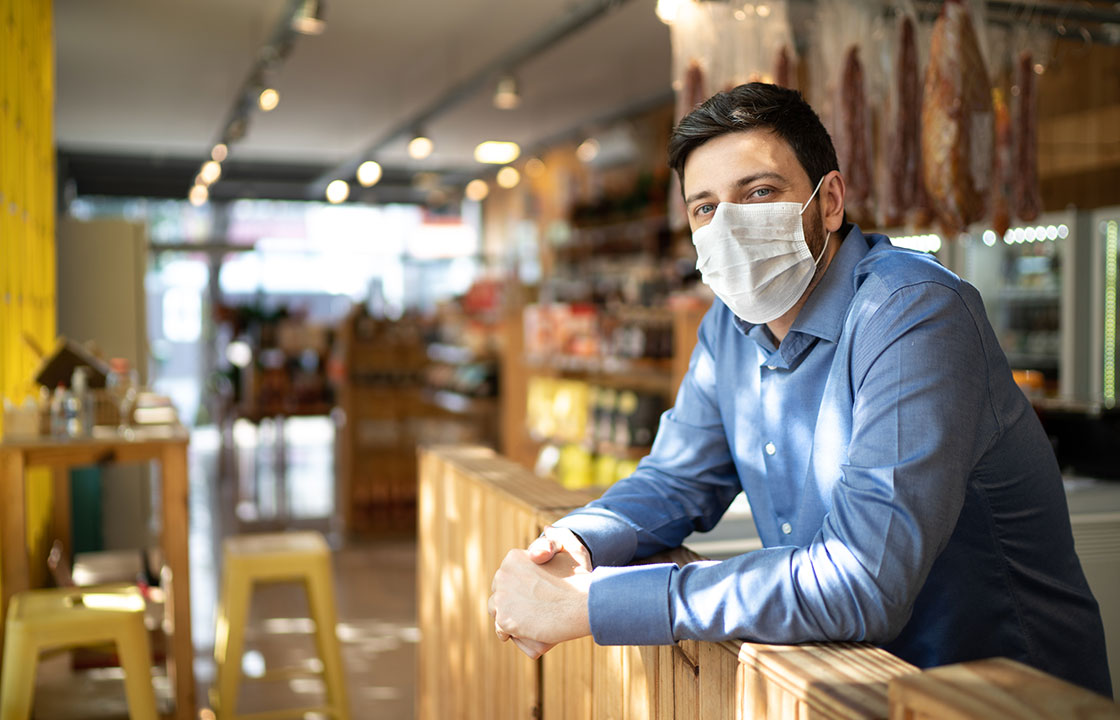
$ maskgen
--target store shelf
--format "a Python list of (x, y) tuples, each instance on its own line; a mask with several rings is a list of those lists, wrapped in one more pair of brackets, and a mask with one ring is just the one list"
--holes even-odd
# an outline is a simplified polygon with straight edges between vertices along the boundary
[(480, 355), (468, 347), (443, 343), (432, 343), (427, 348), (427, 355), (430, 362), (452, 365), (480, 364), (497, 363), (497, 358), (493, 356)]
[(659, 237), (669, 229), (667, 215), (655, 215), (628, 220), (587, 226), (573, 227), (569, 241), (552, 247), (558, 257), (575, 259), (614, 254), (620, 255), (633, 254), (656, 254), (658, 250)]
[(1010, 367), (1017, 369), (1057, 369), (1059, 362), (1059, 356), (1051, 354), (1007, 353), (1007, 357)]
[(1057, 304), (1061, 299), (1061, 293), (1059, 289), (1053, 288), (1019, 288), (1009, 287), (1001, 289), (998, 293), (998, 298), (1004, 301), (1022, 303)]
[(458, 392), (447, 390), (440, 390), (436, 391), (426, 391), (423, 396), (427, 402), (447, 412), (458, 415), (484, 415), (493, 414), (498, 411), (497, 399), (493, 397), (474, 397)]
[(529, 356), (525, 363), (530, 373), (538, 372), (585, 380), (590, 383), (608, 387), (669, 393), (673, 379), (673, 363), (671, 358), (636, 358), (555, 356), (547, 357)]

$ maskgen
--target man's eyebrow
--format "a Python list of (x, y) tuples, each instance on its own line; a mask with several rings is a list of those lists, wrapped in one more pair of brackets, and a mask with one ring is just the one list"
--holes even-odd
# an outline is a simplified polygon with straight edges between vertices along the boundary
[[(739, 179), (735, 184), (737, 188), (749, 185), (759, 180), (766, 179), (770, 179), (788, 183), (787, 178), (779, 173), (774, 171), (765, 171), (745, 176)], [(710, 190), (703, 190), (685, 198), (685, 204), (686, 206), (695, 201), (715, 194)]]

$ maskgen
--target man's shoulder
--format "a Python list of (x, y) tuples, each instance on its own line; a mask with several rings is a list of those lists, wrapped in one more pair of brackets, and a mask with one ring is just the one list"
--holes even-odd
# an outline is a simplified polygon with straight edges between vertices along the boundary
[(961, 278), (940, 264), (934, 256), (928, 253), (909, 250), (893, 246), (886, 236), (869, 234), (867, 238), (870, 246), (867, 253), (856, 266), (854, 277), (857, 293), (865, 295), (870, 294), (880, 295), (884, 298), (905, 287), (926, 284), (944, 287), (956, 292), (960, 290), (962, 283)]

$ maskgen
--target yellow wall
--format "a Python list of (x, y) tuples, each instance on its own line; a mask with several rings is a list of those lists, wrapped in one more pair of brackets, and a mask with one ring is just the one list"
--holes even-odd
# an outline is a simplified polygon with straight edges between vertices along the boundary
[[(24, 339), (25, 334), (46, 351), (53, 347), (55, 336), (55, 157), (53, 135), (54, 65), (51, 0), (0, 0), (0, 395), (17, 403), (38, 390), (31, 377), (39, 361)], [(50, 478), (45, 470), (36, 470), (28, 477), (28, 539), (34, 572), (43, 565), (51, 501)]]

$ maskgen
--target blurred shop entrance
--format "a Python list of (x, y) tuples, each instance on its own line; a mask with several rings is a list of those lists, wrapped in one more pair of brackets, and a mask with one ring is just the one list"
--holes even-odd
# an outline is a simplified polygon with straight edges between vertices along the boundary
[(77, 219), (124, 217), (147, 227), (149, 252), (145, 286), (151, 387), (172, 398), (184, 423), (192, 428), (192, 446), (220, 481), (211, 505), (227, 532), (308, 526), (328, 532), (340, 530), (337, 510), (346, 503), (339, 498), (335, 472), (336, 425), (344, 420), (336, 409), (339, 375), (335, 330), (354, 311), (394, 321), (406, 313), (428, 313), (442, 300), (465, 293), (480, 271), (477, 228), (470, 222), (435, 223), (417, 206), (334, 206), (309, 202), (241, 201), (194, 206), (178, 201), (80, 198), (69, 209)]

